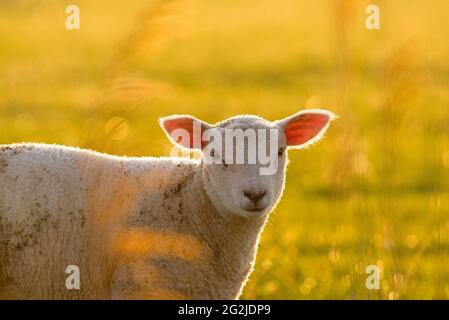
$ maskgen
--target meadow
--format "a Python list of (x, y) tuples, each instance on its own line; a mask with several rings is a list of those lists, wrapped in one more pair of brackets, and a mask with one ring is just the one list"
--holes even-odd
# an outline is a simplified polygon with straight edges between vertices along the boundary
[[(305, 150), (291, 151), (285, 196), (272, 215), (263, 235), (255, 269), (244, 291), (243, 299), (448, 299), (449, 295), (449, 51), (447, 20), (449, 3), (444, 0), (429, 2), (414, 0), (377, 0), (381, 13), (381, 30), (365, 29), (365, 7), (374, 1), (356, 0), (233, 0), (221, 1), (187, 0), (158, 1), (130, 0), (126, 1), (0, 0), (0, 144), (27, 141), (73, 145), (119, 155), (167, 155), (172, 147), (157, 124), (158, 117), (178, 113), (188, 113), (211, 123), (241, 113), (256, 114), (270, 120), (280, 119), (304, 108), (325, 108), (333, 111), (339, 116), (321, 142)], [(77, 3), (81, 11), (81, 30), (66, 30), (65, 25), (65, 6)], [(381, 269), (381, 289), (369, 291), (365, 285), (367, 266), (377, 264)]]

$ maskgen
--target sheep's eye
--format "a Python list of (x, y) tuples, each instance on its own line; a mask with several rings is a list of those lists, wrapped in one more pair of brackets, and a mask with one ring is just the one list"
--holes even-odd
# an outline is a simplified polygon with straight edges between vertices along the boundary
[(282, 156), (284, 154), (285, 150), (285, 148), (280, 148), (278, 151), (278, 156)]

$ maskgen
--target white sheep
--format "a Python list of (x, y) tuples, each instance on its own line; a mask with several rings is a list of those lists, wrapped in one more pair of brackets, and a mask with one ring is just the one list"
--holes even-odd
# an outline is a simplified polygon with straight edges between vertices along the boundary
[[(209, 150), (209, 154), (220, 162), (206, 163), (204, 153), (200, 160), (169, 157), (156, 158), (152, 157), (133, 158), (113, 156), (71, 147), (40, 144), (16, 144), (0, 146), (0, 298), (39, 299), (237, 299), (253, 267), (260, 235), (269, 213), (275, 206), (283, 192), (287, 159), (285, 148), (304, 147), (320, 138), (334, 117), (331, 112), (320, 110), (305, 110), (281, 121), (271, 122), (255, 116), (239, 116), (228, 119), (213, 126), (190, 116), (173, 116), (161, 119), (159, 123), (172, 141), (185, 147), (205, 149), (208, 144), (204, 139), (199, 145), (194, 143), (193, 131), (196, 125), (201, 131), (224, 135), (224, 129), (277, 129), (280, 133), (276, 141), (267, 141), (279, 147), (276, 151), (277, 171), (271, 175), (259, 175), (260, 164), (232, 164), (225, 160), (224, 150)], [(70, 265), (78, 266), (80, 273), (80, 288), (68, 290), (66, 268)], [(193, 134), (191, 140), (179, 140), (173, 134), (179, 128)]]

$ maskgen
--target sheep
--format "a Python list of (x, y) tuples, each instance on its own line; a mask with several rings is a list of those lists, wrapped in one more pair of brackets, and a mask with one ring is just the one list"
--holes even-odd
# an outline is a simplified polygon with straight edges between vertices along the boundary
[[(0, 298), (7, 299), (237, 299), (253, 269), (260, 236), (269, 215), (280, 199), (284, 189), (287, 160), (286, 149), (305, 147), (319, 140), (335, 116), (330, 112), (323, 110), (304, 110), (282, 120), (271, 122), (257, 116), (237, 116), (212, 125), (190, 116), (176, 115), (160, 119), (160, 125), (173, 144), (190, 149), (198, 149), (204, 152), (199, 160), (176, 157), (120, 157), (72, 147), (42, 144), (25, 143), (0, 146)], [(217, 147), (207, 149), (213, 142), (204, 138), (207, 131), (216, 136), (224, 136), (225, 130), (252, 129), (275, 130), (279, 133), (274, 141), (270, 135), (269, 145), (275, 146), (276, 172), (270, 175), (260, 175), (261, 163), (232, 164), (224, 153), (230, 150)], [(69, 265), (78, 267), (80, 272), (80, 288), (67, 288), (65, 270)], [(179, 139), (174, 133), (180, 131), (189, 133), (186, 139)], [(201, 132), (199, 144), (194, 132), (195, 128)], [(216, 161), (206, 161), (206, 153)], [(247, 142), (245, 151), (251, 146)]]

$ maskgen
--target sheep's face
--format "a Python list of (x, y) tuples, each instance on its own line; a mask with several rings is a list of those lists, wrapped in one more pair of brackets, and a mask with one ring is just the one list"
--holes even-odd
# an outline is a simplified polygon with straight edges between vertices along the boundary
[(232, 214), (248, 218), (254, 218), (264, 216), (273, 209), (279, 200), (283, 192), (287, 159), (287, 150), (291, 148), (302, 148), (320, 139), (334, 117), (332, 113), (322, 110), (305, 110), (283, 120), (271, 122), (256, 116), (237, 116), (213, 125), (208, 124), (190, 116), (172, 116), (160, 119), (160, 123), (172, 142), (185, 148), (202, 149), (201, 157), (203, 181), (208, 195), (220, 213), (224, 215)]
[(203, 150), (202, 158), (203, 178), (209, 194), (220, 206), (219, 211), (247, 217), (257, 217), (265, 214), (271, 210), (279, 199), (283, 189), (286, 163), (285, 145), (285, 137), (280, 132), (279, 127), (262, 119), (250, 116), (232, 118), (221, 123), (210, 129), (212, 135), (217, 143), (211, 141)]

